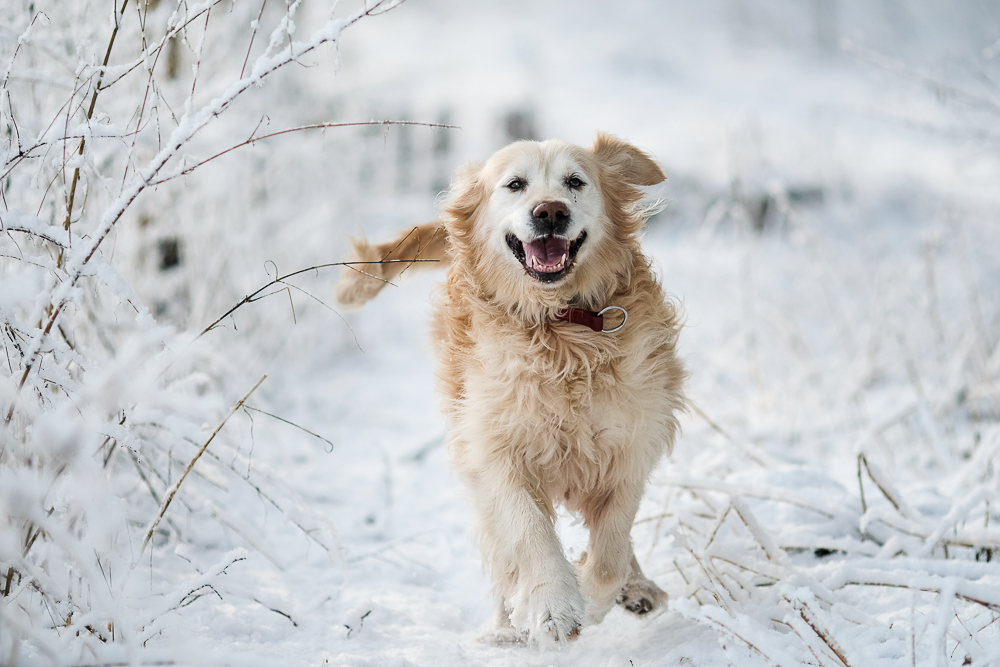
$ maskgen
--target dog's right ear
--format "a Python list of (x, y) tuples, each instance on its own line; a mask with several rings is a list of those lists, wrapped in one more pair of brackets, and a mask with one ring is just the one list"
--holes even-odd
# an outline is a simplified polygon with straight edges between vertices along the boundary
[(666, 176), (650, 155), (629, 143), (607, 133), (599, 132), (596, 136), (591, 150), (597, 159), (611, 172), (630, 185), (647, 186), (658, 184), (666, 180)]

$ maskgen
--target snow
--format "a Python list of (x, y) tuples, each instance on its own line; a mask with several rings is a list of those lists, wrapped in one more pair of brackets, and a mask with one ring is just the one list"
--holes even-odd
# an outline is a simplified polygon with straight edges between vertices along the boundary
[[(293, 18), (277, 7), (227, 2), (189, 26), (177, 81), (160, 74), (133, 149), (131, 136), (149, 75), (142, 69), (100, 95), (97, 128), (64, 108), (76, 72), (95, 72), (111, 26), (108, 7), (42, 8), (47, 20), (34, 23), (26, 5), (1, 9), (0, 61), (11, 63), (10, 100), (0, 103), (0, 122), (23, 137), (88, 137), (72, 236), (63, 230), (65, 194), (57, 172), (75, 157), (78, 139), (39, 147), (46, 160), (19, 160), (17, 143), (3, 144), (5, 188), (0, 239), (0, 408), (15, 415), (0, 431), (0, 591), (13, 567), (12, 595), (0, 597), (0, 661), (28, 665), (159, 663), (202, 665), (842, 665), (1000, 665), (1000, 493), (995, 460), (1000, 450), (1000, 259), (996, 12), (939, 3), (642, 1), (616, 7), (596, 1), (488, 4), (411, 0), (382, 15), (355, 20), (365, 9), (304, 4)], [(566, 646), (494, 646), (480, 641), (492, 612), (489, 584), (466, 532), (471, 519), (462, 487), (450, 472), (426, 335), (435, 275), (413, 276), (356, 313), (331, 312), (336, 269), (318, 269), (277, 284), (200, 337), (202, 328), (275, 276), (345, 258), (348, 234), (377, 238), (433, 217), (440, 188), (461, 161), (486, 158), (518, 131), (587, 144), (598, 129), (624, 136), (655, 155), (671, 178), (647, 194), (665, 204), (649, 223), (643, 245), (686, 315), (681, 341), (694, 403), (674, 452), (653, 474), (632, 535), (642, 568), (671, 596), (668, 606), (638, 620), (619, 609)], [(150, 10), (145, 46), (127, 10), (109, 72), (143, 61), (166, 29), (207, 8), (163, 3)], [(290, 127), (370, 118), (455, 124), (462, 130), (383, 126), (300, 132), (253, 143), (180, 177), (185, 168), (253, 135)], [(227, 422), (183, 483), (179, 476), (214, 429), (264, 373), (268, 379)], [(578, 558), (587, 537), (577, 518), (562, 515), (558, 528), (568, 555)], [(65, 304), (58, 331), (39, 337), (38, 323), (51, 303)], [(178, 490), (144, 551), (143, 540), (171, 486)], [(251, 32), (259, 28), (246, 77), (239, 78)], [(166, 266), (163, 242), (177, 241), (178, 265)], [(189, 78), (198, 44), (204, 43), (196, 89)], [(41, 360), (20, 389), (24, 358)]]

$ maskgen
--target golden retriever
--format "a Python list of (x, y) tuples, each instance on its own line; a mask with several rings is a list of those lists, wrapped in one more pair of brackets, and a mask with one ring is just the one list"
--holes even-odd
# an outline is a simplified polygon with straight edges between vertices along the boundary
[[(354, 241), (356, 261), (373, 263), (346, 267), (337, 288), (337, 300), (350, 307), (364, 303), (408, 268), (435, 266), (404, 261), (435, 258), (450, 268), (437, 294), (433, 336), (438, 358), (437, 374), (454, 468), (468, 487), (477, 519), (475, 536), (493, 585), (496, 607), (491, 636), (497, 641), (550, 640), (561, 642), (575, 638), (584, 624), (599, 623), (616, 602), (639, 616), (653, 610), (667, 598), (664, 592), (644, 576), (633, 553), (630, 532), (649, 475), (663, 454), (670, 451), (678, 431), (677, 414), (685, 408), (683, 365), (675, 353), (680, 327), (678, 310), (668, 301), (640, 246), (639, 234), (647, 216), (638, 187), (661, 183), (666, 177), (651, 157), (631, 144), (601, 133), (589, 149), (558, 141), (512, 143), (483, 163), (468, 164), (457, 172), (438, 221), (410, 229), (382, 245)], [(567, 561), (554, 527), (557, 503), (581, 516), (590, 533), (588, 548), (575, 565)]]

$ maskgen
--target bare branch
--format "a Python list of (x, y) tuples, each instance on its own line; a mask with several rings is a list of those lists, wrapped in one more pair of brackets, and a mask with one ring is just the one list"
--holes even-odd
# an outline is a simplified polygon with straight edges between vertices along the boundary
[(267, 139), (294, 132), (319, 129), (365, 126), (419, 126), (448, 129), (462, 129), (457, 126), (435, 123), (420, 122), (416, 121), (373, 120), (367, 121), (332, 123), (324, 123), (295, 127), (255, 137), (252, 132), (249, 138), (195, 164), (186, 167), (161, 179), (154, 181), (150, 185), (159, 185), (189, 174), (200, 167), (239, 148)]
[(255, 37), (257, 33), (262, 15), (266, 4), (266, 0), (263, 0), (258, 16), (253, 26), (253, 29), (248, 47), (247, 53), (240, 74), (240, 78), (243, 78), (250, 55)]
[(425, 262), (439, 262), (435, 259), (399, 259), (395, 260), (365, 261), (341, 262), (317, 265), (303, 269), (275, 278), (241, 300), (204, 329), (199, 335), (199, 337), (211, 330), (239, 308), (248, 303), (254, 302), (263, 291), (291, 277), (310, 271), (331, 267), (338, 267), (371, 264), (379, 264)]
[[(109, 61), (112, 50), (128, 0), (123, 0), (121, 10), (115, 14), (115, 25), (108, 44), (102, 66), (97, 78), (86, 117), (87, 122), (91, 120), (95, 108), (98, 95), (101, 90), (101, 83)], [(63, 224), (64, 229), (69, 230), (80, 169), (77, 166), (74, 170), (67, 206), (66, 217)], [(86, 140), (82, 138), (78, 150), (78, 155), (83, 156)], [(60, 253), (58, 264), (62, 265), (62, 254)]]

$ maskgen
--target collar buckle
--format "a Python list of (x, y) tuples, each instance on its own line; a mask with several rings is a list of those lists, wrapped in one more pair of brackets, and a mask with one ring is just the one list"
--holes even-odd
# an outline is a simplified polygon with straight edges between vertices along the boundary
[[(598, 333), (613, 333), (618, 331), (624, 327), (628, 319), (628, 314), (626, 310), (619, 306), (611, 305), (597, 312), (570, 307), (557, 313), (557, 319), (561, 321), (565, 321), (586, 326)], [(612, 310), (616, 310), (621, 312), (623, 319), (619, 325), (611, 329), (604, 329), (604, 314)]]

